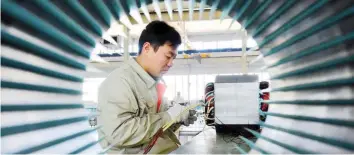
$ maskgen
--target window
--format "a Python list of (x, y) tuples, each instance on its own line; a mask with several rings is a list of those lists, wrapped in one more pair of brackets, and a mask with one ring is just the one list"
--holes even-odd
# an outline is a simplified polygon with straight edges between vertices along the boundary
[(230, 73), (226, 73), (228, 74), (217, 74), (220, 75), (233, 75)]
[(177, 51), (184, 51), (185, 49), (185, 44), (184, 43), (180, 43), (182, 44), (178, 47)]
[(190, 83), (190, 87), (189, 91), (190, 93), (189, 92), (190, 98), (190, 100), (196, 100), (197, 98), (197, 86), (196, 75), (190, 75), (189, 81)]
[(182, 76), (175, 76), (176, 83), (175, 81), (176, 85), (176, 93), (173, 95), (176, 96), (178, 91), (179, 93), (180, 91), (181, 95), (184, 95), (182, 94), (183, 88), (183, 80)]
[(196, 81), (197, 87), (197, 93), (196, 91), (197, 97), (196, 95), (197, 99), (198, 100), (203, 99), (204, 95), (205, 83), (204, 84), (205, 79), (205, 75), (203, 74), (201, 75), (197, 75), (197, 79), (196, 77), (197, 83)]
[[(193, 104), (197, 100), (203, 99), (204, 95), (204, 90), (207, 83), (211, 82), (215, 82), (215, 77), (216, 79), (217, 74), (199, 74), (197, 75), (189, 75), (189, 84), (188, 81), (188, 75), (182, 75), (164, 76), (163, 78), (165, 82), (167, 87), (164, 96), (169, 100), (173, 100), (177, 93), (180, 92), (182, 96), (187, 102), (189, 98)], [(83, 95), (82, 99), (85, 101), (97, 102), (98, 92), (98, 88), (105, 78), (85, 78), (83, 85)], [(270, 77), (269, 73), (265, 72), (258, 73), (247, 73), (250, 75), (259, 75), (259, 81), (270, 81)], [(234, 73), (232, 74), (218, 74), (221, 75), (244, 75), (241, 73)]]
[(215, 41), (211, 41), (213, 42), (204, 42), (203, 47), (203, 49), (217, 49), (217, 42)]
[(133, 46), (131, 45), (129, 45), (128, 48), (128, 52), (131, 53), (135, 53), (133, 50)]
[(219, 41), (218, 44), (218, 49), (229, 48), (233, 47), (232, 46), (232, 41)]
[(215, 79), (217, 74), (207, 74), (206, 76), (205, 74), (205, 78), (204, 85), (205, 85), (210, 82), (215, 82)]
[(167, 97), (169, 101), (170, 100), (174, 100), (172, 99), (175, 97), (176, 91), (175, 93), (176, 88), (175, 88), (176, 86), (175, 81), (176, 83), (175, 78), (175, 76), (164, 76), (163, 78), (167, 87), (165, 92), (164, 97)]
[(182, 87), (181, 96), (186, 100), (190, 99), (189, 98), (189, 88), (188, 77), (187, 75), (183, 75), (182, 78), (183, 83), (182, 81)]
[(139, 53), (139, 48), (138, 44), (134, 44), (133, 47), (133, 52)]
[(232, 40), (232, 48), (242, 48), (242, 40)]
[(259, 73), (259, 81), (270, 81), (270, 74), (267, 72), (261, 72), (263, 73)]
[(191, 42), (191, 43), (194, 49), (195, 48), (197, 50), (203, 49), (203, 42)]

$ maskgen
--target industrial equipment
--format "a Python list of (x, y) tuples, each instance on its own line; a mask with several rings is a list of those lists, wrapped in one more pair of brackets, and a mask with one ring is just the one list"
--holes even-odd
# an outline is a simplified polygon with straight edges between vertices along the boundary
[(260, 112), (260, 119), (261, 121), (265, 121), (266, 119), (266, 115), (263, 113), (268, 111), (268, 109), (269, 105), (266, 103), (262, 101), (265, 100), (269, 100), (270, 94), (269, 92), (264, 92), (263, 90), (267, 89), (268, 87), (269, 89), (269, 82), (265, 81), (261, 81), (263, 82), (260, 82), (259, 89), (261, 90), (259, 94), (260, 104), (259, 108)]
[(214, 88), (214, 83), (211, 82), (206, 85), (205, 91), (204, 110), (204, 115), (206, 125), (210, 126), (215, 125), (215, 105)]
[(215, 126), (217, 132), (231, 132), (236, 134), (240, 134), (244, 129), (244, 127), (251, 128), (257, 130), (259, 127), (258, 123), (259, 121), (259, 84), (257, 75), (228, 75), (226, 76), (220, 75), (216, 77), (214, 86), (215, 102)]

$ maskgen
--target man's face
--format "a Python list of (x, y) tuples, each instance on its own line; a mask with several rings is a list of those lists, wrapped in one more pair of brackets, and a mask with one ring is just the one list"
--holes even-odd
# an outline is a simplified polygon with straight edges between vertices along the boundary
[(171, 68), (173, 64), (173, 60), (175, 59), (177, 52), (177, 50), (173, 48), (170, 43), (165, 43), (164, 45), (159, 47), (156, 52), (154, 50), (151, 45), (151, 48), (149, 48), (149, 52), (147, 52), (148, 66), (147, 70), (150, 75), (154, 77), (160, 77), (164, 74)]

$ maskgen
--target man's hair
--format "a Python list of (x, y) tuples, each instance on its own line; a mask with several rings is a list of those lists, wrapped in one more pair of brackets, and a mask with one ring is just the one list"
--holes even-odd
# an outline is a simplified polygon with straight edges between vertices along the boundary
[(149, 42), (152, 46), (153, 47), (155, 52), (157, 51), (159, 47), (164, 45), (167, 42), (171, 43), (171, 46), (173, 46), (173, 48), (177, 48), (181, 43), (181, 37), (179, 33), (172, 27), (170, 26), (166, 23), (162, 21), (151, 21), (142, 32), (139, 39), (139, 55), (141, 54), (143, 46), (144, 43)]

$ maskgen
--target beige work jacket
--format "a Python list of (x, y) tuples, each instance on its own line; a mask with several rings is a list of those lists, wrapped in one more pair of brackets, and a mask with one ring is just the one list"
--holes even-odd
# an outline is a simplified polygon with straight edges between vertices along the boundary
[[(99, 115), (97, 119), (98, 126), (103, 126), (98, 131), (100, 138), (105, 137), (103, 141), (100, 143), (103, 149), (112, 146), (107, 153), (117, 154), (126, 153), (131, 154), (142, 153), (144, 149), (150, 141), (154, 134), (166, 123), (171, 120), (170, 115), (166, 112), (167, 108), (166, 104), (163, 102), (160, 112), (157, 113), (157, 92), (156, 87), (157, 81), (152, 78), (134, 59), (131, 59), (119, 68), (113, 71), (103, 82), (99, 88), (98, 99), (98, 109)], [(160, 153), (169, 153), (178, 147), (175, 143), (179, 143), (174, 133), (170, 129), (163, 134), (149, 153), (153, 154)]]

